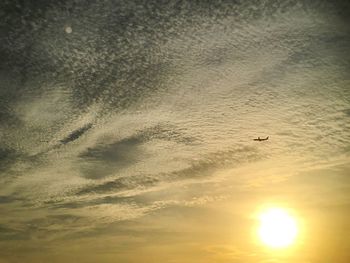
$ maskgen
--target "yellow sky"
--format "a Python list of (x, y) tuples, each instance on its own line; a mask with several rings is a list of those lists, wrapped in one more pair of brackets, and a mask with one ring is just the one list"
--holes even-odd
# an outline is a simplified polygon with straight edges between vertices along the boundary
[[(157, 1), (110, 0), (100, 1), (23, 1), (1, 0), (0, 15), (5, 21), (0, 26), (0, 263), (44, 262), (61, 263), (238, 263), (350, 263), (350, 58), (350, 7), (347, 1), (277, 1)], [(278, 207), (289, 212), (297, 222), (298, 234), (293, 244), (283, 249), (272, 249), (261, 242), (257, 232), (260, 212), (269, 207)], [(257, 141), (253, 139), (268, 136), (269, 140)]]

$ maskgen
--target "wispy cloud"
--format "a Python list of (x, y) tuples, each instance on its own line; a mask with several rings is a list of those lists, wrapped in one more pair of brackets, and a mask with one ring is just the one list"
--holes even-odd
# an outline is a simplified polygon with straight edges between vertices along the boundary
[[(350, 146), (349, 103), (350, 99), (348, 76), (349, 30), (338, 3), (310, 4), (301, 1), (248, 3), (222, 2), (218, 3), (182, 1), (165, 4), (155, 0), (145, 4), (108, 1), (86, 5), (82, 2), (43, 4), (26, 3), (20, 8), (5, 0), (5, 6), (11, 6), (4, 29), (8, 36), (1, 46), (0, 95), (0, 197), (2, 242), (8, 240), (44, 240), (52, 242), (56, 240), (92, 236), (102, 229), (143, 218), (167, 209), (200, 208), (235, 196), (273, 194), (284, 191), (298, 192), (293, 185), (306, 185), (312, 196), (326, 185), (335, 190), (344, 186), (335, 200), (346, 202), (344, 195), (348, 182), (345, 177)], [(242, 257), (243, 250), (229, 248), (225, 244), (207, 247), (206, 253), (236, 258)], [(271, 136), (268, 142), (256, 142), (251, 140), (258, 136)], [(68, 23), (73, 31), (68, 35), (63, 29)], [(339, 176), (333, 184), (332, 172)]]

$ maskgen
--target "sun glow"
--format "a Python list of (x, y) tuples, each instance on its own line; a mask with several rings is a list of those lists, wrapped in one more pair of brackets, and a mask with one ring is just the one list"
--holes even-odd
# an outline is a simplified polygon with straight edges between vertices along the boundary
[(258, 234), (262, 242), (266, 245), (272, 248), (284, 248), (290, 246), (294, 242), (296, 237), (298, 233), (298, 229), (296, 221), (288, 212), (282, 209), (278, 208), (269, 208), (261, 213), (259, 217), (260, 225), (258, 230)]

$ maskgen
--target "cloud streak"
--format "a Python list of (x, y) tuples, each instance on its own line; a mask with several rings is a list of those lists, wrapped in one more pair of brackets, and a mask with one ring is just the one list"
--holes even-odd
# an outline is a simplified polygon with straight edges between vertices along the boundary
[[(168, 3), (124, 1), (86, 4), (82, 1), (60, 1), (56, 3), (22, 3), (19, 8), (10, 0), (1, 4), (8, 9), (0, 53), (3, 58), (0, 63), (0, 207), (5, 213), (0, 220), (1, 242), (20, 240), (45, 240), (54, 244), (55, 240), (76, 239), (98, 235), (99, 230), (142, 219), (174, 209), (198, 208), (237, 196), (254, 196), (262, 192), (275, 193), (270, 187), (288, 182), (309, 185), (306, 174), (318, 168), (328, 170), (348, 162), (350, 133), (349, 112), (350, 93), (348, 87), (350, 32), (341, 2), (314, 4), (303, 1), (256, 1), (240, 3), (235, 1), (210, 2), (172, 1)], [(226, 246), (207, 246), (210, 253), (240, 257), (240, 250), (227, 250)], [(258, 136), (271, 138), (265, 144), (251, 141)], [(329, 182), (323, 177), (319, 181), (322, 189)], [(66, 25), (74, 29), (69, 35), (64, 32)]]

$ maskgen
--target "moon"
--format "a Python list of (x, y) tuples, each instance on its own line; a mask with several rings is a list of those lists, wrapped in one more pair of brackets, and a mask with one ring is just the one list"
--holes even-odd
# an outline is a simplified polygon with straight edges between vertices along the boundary
[(261, 213), (259, 217), (260, 223), (259, 227), (258, 232), (259, 237), (263, 244), (271, 248), (285, 248), (293, 244), (297, 236), (298, 232), (298, 228), (296, 220), (286, 211), (280, 208), (269, 208)]
[(65, 32), (68, 34), (72, 33), (73, 29), (72, 31), (72, 27), (68, 26), (65, 27)]

